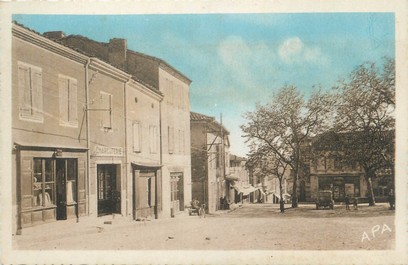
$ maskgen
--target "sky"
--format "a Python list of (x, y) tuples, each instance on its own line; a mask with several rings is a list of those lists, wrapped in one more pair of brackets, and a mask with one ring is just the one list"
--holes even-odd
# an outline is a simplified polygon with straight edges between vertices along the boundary
[(313, 90), (314, 85), (329, 90), (341, 79), (346, 77), (360, 64), (369, 61), (381, 64), (384, 57), (395, 58), (395, 19), (393, 13), (292, 13), (288, 14), (271, 13), (261, 14), (200, 14), (114, 15), (13, 15), (13, 20), (40, 33), (63, 30), (67, 35), (73, 34), (82, 35), (100, 42), (107, 42), (113, 38), (127, 38), (128, 49), (144, 53), (164, 60), (192, 80), (190, 87), (190, 105), (192, 111), (215, 117), (219, 121), (222, 114), (223, 125), (230, 131), (231, 154), (245, 156), (249, 150), (242, 136), (240, 125), (247, 123), (242, 114), (255, 109), (256, 103), (266, 104), (278, 89), (285, 85), (294, 85), (307, 97)]

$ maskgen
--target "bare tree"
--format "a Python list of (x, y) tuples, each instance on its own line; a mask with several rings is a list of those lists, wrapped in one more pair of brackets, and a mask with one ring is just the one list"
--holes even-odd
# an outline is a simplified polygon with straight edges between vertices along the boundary
[(336, 132), (341, 133), (347, 133), (349, 139), (343, 144), (346, 159), (360, 164), (364, 168), (369, 194), (369, 205), (375, 205), (375, 201), (372, 183), (372, 179), (375, 175), (377, 171), (383, 169), (387, 166), (391, 167), (393, 173), (394, 161), (394, 139), (395, 119), (394, 115), (395, 103), (395, 66), (394, 61), (390, 59), (386, 59), (381, 72), (374, 63), (366, 63), (359, 66), (351, 74), (348, 81), (344, 81), (336, 88), (340, 91), (337, 105)]
[(264, 148), (267, 152), (275, 155), (284, 165), (289, 165), (292, 170), (293, 183), (292, 200), (292, 207), (297, 207), (298, 203), (297, 192), (297, 180), (299, 175), (299, 171), (303, 168), (301, 156), (301, 147), (309, 137), (315, 135), (324, 130), (331, 119), (330, 118), (330, 111), (333, 104), (333, 99), (331, 95), (318, 90), (312, 94), (308, 100), (305, 100), (302, 94), (293, 86), (285, 86), (276, 93), (269, 104), (263, 105), (257, 104), (256, 108), (253, 112), (249, 112), (243, 115), (247, 121), (247, 125), (242, 125), (241, 128), (248, 141), (259, 149)]

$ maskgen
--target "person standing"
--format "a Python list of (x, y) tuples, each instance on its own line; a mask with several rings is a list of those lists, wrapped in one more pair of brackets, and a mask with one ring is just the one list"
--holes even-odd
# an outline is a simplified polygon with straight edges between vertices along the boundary
[(346, 210), (350, 210), (350, 206), (349, 208), (350, 203), (350, 199), (349, 195), (346, 195), (345, 200)]
[(393, 189), (390, 189), (389, 194), (389, 199), (390, 209), (393, 210), (395, 209), (395, 197)]

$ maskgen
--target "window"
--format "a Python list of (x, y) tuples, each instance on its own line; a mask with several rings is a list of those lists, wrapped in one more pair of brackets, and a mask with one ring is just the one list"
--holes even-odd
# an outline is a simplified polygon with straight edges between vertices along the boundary
[(106, 129), (111, 129), (112, 127), (112, 95), (104, 92), (101, 92), (100, 96), (101, 108), (101, 123), (103, 128)]
[(78, 127), (77, 100), (77, 81), (78, 80), (61, 75), (59, 77), (59, 87), (60, 121), (60, 125), (71, 126)]
[(150, 145), (150, 152), (153, 153), (157, 153), (158, 143), (157, 145), (158, 139), (158, 133), (157, 126), (152, 125), (149, 127)]
[(18, 73), (19, 107), (19, 115), (21, 119), (25, 119), (34, 121), (43, 122), (43, 106), (42, 83), (42, 72), (41, 68), (33, 66), (20, 62), (18, 64)]
[(337, 170), (341, 170), (342, 168), (342, 162), (341, 158), (336, 156), (337, 157), (334, 157), (333, 161), (334, 165), (334, 169)]
[(171, 190), (171, 201), (175, 201), (178, 200), (178, 191), (179, 193), (178, 187), (178, 183), (179, 179), (178, 175), (171, 174), (170, 186)]
[(179, 153), (184, 153), (184, 147), (183, 132), (182, 130), (178, 130), (178, 139), (179, 137), (178, 141)]
[(133, 136), (133, 152), (141, 152), (141, 126), (139, 122), (133, 122), (132, 126)]
[(174, 152), (174, 128), (169, 126), (168, 129), (168, 150), (169, 154), (175, 153)]
[(54, 160), (50, 159), (46, 159), (34, 158), (33, 193), (33, 203), (34, 207), (44, 207), (56, 204), (55, 203), (54, 196), (55, 176), (55, 172), (54, 168), (55, 168)]

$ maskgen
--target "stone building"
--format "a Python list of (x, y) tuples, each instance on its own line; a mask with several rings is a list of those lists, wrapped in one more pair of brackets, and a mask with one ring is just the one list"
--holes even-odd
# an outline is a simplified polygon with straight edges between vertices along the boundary
[[(42, 35), (17, 24), (12, 25), (12, 135), (13, 146), (12, 155), (13, 191), (12, 204), (13, 232), (20, 233), (24, 227), (73, 218), (87, 215), (96, 217), (109, 214), (117, 214), (139, 218), (168, 216), (181, 208), (191, 200), (189, 136), (189, 112), (188, 89), (190, 81), (160, 60), (158, 71), (162, 85), (154, 86), (140, 80), (136, 75), (127, 72), (122, 61), (123, 53), (110, 49), (112, 54), (107, 57), (97, 58), (80, 49), (74, 49), (64, 42), (65, 35), (61, 32), (52, 32)], [(165, 96), (172, 97), (176, 92), (170, 107), (162, 106)], [(125, 47), (126, 41), (114, 39), (115, 48)], [(174, 129), (174, 142), (169, 140), (170, 127)], [(163, 83), (170, 78), (175, 86), (168, 87)], [(166, 151), (162, 148), (166, 141)], [(167, 145), (174, 143), (173, 149)], [(110, 59), (113, 63), (105, 62)]]
[(13, 143), (12, 158), (12, 176), (13, 190), (12, 204), (13, 232), (21, 233), (22, 228), (29, 226), (86, 215), (89, 209), (87, 159), (88, 142), (86, 137), (87, 125), (82, 123), (85, 116), (86, 96), (86, 88), (87, 84), (84, 70), (88, 61), (87, 57), (71, 49), (55, 43), (24, 27), (12, 24), (12, 139)]
[[(96, 57), (128, 73), (137, 81), (144, 84), (162, 96), (162, 100), (157, 105), (160, 117), (160, 122), (159, 126), (152, 125), (151, 130), (154, 137), (159, 137), (156, 154), (159, 154), (159, 164), (154, 158), (152, 162), (156, 171), (157, 199), (157, 210), (158, 216), (169, 217), (173, 214), (184, 210), (184, 206), (191, 201), (191, 172), (190, 139), (190, 119), (189, 86), (191, 82), (187, 77), (163, 60), (158, 58), (127, 49), (127, 41), (123, 39), (112, 39), (107, 43), (98, 42), (79, 35), (67, 36), (54, 32), (44, 34), (60, 43), (79, 50), (86, 54)], [(134, 163), (132, 170), (143, 170)]]
[(230, 145), (228, 136), (229, 132), (218, 122), (212, 117), (197, 113), (191, 111), (191, 151), (192, 183), (192, 197), (198, 200), (202, 203), (206, 204), (206, 209), (210, 214), (221, 208), (221, 198), (226, 198), (230, 193), (230, 183), (232, 180), (225, 177), (230, 175), (229, 168), (229, 147)]

